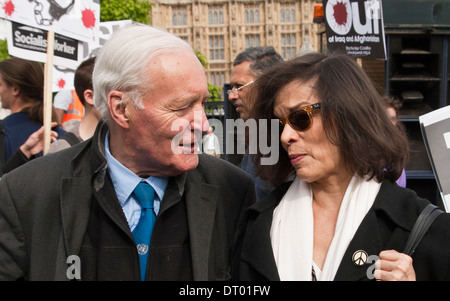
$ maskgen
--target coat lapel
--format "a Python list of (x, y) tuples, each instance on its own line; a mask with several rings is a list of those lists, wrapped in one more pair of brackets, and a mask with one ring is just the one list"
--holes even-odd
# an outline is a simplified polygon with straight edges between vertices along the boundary
[[(88, 223), (92, 192), (90, 183), (91, 175), (81, 177), (63, 178), (61, 185), (61, 196), (60, 200), (62, 228), (62, 238), (65, 244), (59, 244), (58, 253), (57, 257), (67, 259), (68, 256), (73, 255), (78, 255), (86, 230)], [(63, 275), (62, 278), (67, 279), (66, 274), (67, 264), (59, 264), (56, 273), (56, 277)]]
[(273, 211), (289, 187), (292, 182), (288, 182), (273, 191), (268, 198), (258, 202), (249, 209), (248, 213), (249, 219), (249, 223), (247, 226), (247, 230), (243, 239), (244, 243), (242, 247), (241, 260), (246, 262), (268, 280), (274, 281), (280, 280), (277, 269), (270, 238), (270, 232), (272, 221)]
[(335, 281), (343, 280), (350, 281), (367, 280), (371, 280), (371, 272), (373, 272), (375, 262), (378, 258), (378, 254), (382, 251), (382, 245), (375, 211), (372, 207), (366, 215), (346, 251), (343, 257), (335, 277)]
[(266, 210), (260, 214), (259, 218), (250, 227), (249, 226), (244, 238), (244, 244), (242, 248), (241, 259), (246, 262), (262, 275), (265, 279), (272, 281), (280, 281), (272, 249), (270, 238), (270, 232), (273, 210)]
[(209, 280), (208, 269), (211, 242), (213, 226), (215, 219), (217, 200), (216, 194), (219, 193), (219, 187), (203, 182), (201, 175), (195, 171), (187, 174), (185, 190), (185, 196), (189, 229), (194, 280), (204, 281)]
[[(410, 220), (409, 216), (417, 216), (419, 211), (414, 202), (411, 202), (411, 198), (416, 197), (415, 193), (405, 193), (406, 190), (387, 180), (384, 180), (373, 205), (360, 225), (345, 254), (335, 277), (335, 280), (368, 280), (367, 273), (369, 268), (371, 273), (374, 268), (373, 264), (380, 252), (387, 249), (396, 249), (401, 252), (402, 240), (392, 238), (400, 236), (394, 236), (393, 229), (402, 229), (397, 233), (406, 233), (410, 232), (415, 220)], [(359, 250), (364, 250), (368, 255), (370, 260), (361, 266), (354, 265), (352, 257), (354, 253)]]

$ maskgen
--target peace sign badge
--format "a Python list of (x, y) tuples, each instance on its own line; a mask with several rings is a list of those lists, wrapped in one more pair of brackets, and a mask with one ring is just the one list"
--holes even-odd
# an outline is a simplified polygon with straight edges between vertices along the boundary
[(359, 251), (355, 251), (352, 257), (352, 260), (355, 265), (360, 266), (364, 265), (367, 261), (368, 257), (368, 253), (366, 251), (362, 250), (357, 250)]

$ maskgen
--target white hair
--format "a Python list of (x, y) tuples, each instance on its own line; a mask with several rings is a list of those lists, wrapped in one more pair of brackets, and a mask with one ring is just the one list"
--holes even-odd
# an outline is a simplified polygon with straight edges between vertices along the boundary
[(148, 77), (152, 72), (148, 65), (149, 60), (159, 54), (172, 52), (175, 56), (177, 51), (194, 51), (186, 42), (171, 34), (146, 25), (136, 25), (134, 24), (123, 28), (114, 34), (101, 49), (97, 57), (93, 73), (94, 105), (99, 111), (103, 120), (108, 120), (110, 115), (107, 103), (107, 98), (109, 93), (114, 90), (120, 91), (125, 93), (127, 98), (132, 101), (137, 108), (143, 108), (142, 98), (153, 89)]

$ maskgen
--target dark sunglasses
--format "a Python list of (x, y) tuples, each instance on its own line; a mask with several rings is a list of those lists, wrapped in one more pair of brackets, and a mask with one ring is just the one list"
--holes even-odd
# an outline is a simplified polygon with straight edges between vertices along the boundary
[(316, 103), (314, 104), (299, 108), (299, 109), (291, 113), (284, 120), (280, 119), (280, 123), (284, 126), (288, 123), (295, 131), (305, 131), (310, 128), (313, 122), (312, 114), (314, 110), (320, 109), (322, 103)]

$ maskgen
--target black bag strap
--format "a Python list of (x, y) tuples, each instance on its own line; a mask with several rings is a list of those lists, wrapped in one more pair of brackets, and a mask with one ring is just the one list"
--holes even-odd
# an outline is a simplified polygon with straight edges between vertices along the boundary
[(5, 164), (5, 149), (4, 140), (5, 132), (3, 126), (3, 120), (0, 120), (0, 160), (1, 166), (4, 166)]
[(414, 253), (417, 246), (431, 225), (434, 221), (443, 211), (433, 204), (428, 204), (423, 210), (417, 219), (415, 225), (414, 225), (407, 242), (405, 248), (403, 252), (404, 253), (410, 256)]

